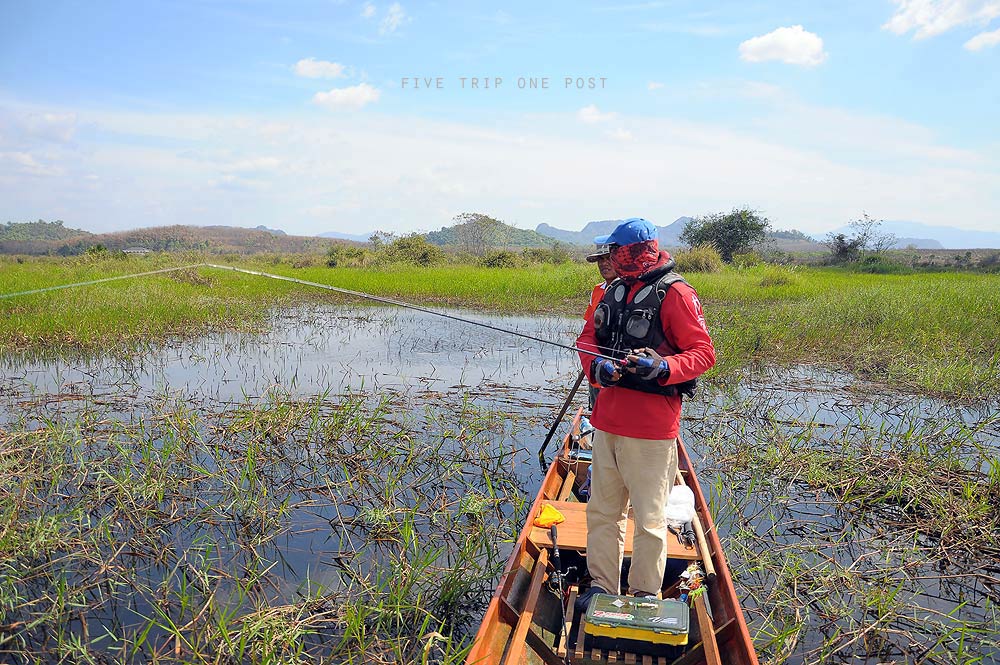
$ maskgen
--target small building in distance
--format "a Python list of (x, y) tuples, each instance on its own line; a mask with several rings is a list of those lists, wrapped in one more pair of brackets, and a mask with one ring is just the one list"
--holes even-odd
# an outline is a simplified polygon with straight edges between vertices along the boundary
[(152, 252), (147, 248), (139, 246), (133, 246), (135, 247), (130, 247), (123, 250), (126, 255), (146, 255)]

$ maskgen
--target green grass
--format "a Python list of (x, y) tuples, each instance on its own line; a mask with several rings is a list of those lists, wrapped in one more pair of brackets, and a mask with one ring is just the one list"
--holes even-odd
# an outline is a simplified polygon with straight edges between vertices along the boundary
[[(1000, 326), (1000, 275), (960, 273), (866, 274), (831, 268), (782, 268), (764, 265), (712, 273), (692, 273), (686, 276), (699, 291), (719, 354), (718, 378), (737, 376), (740, 370), (757, 363), (817, 362), (857, 372), (860, 376), (909, 391), (975, 397), (1000, 391), (1000, 343), (995, 332)], [(259, 325), (269, 307), (310, 300), (340, 298), (327, 292), (261, 278), (203, 268), (174, 276), (154, 276), (0, 301), (0, 352), (41, 350), (67, 347), (101, 351), (175, 334), (198, 332), (211, 325), (244, 329)], [(579, 315), (598, 276), (592, 265), (571, 263), (502, 269), (457, 265), (431, 267), (399, 266), (378, 269), (328, 268), (317, 258), (260, 257), (240, 260), (237, 265), (422, 304), (459, 306), (494, 312)], [(204, 260), (231, 263), (218, 258), (190, 255), (139, 259), (28, 259), (21, 265), (9, 257), (0, 258), (0, 294)]]
[(972, 398), (996, 393), (1000, 387), (1000, 343), (995, 332), (1000, 326), (1000, 301), (992, 295), (1000, 286), (1000, 276), (962, 273), (925, 273), (902, 276), (862, 274), (833, 269), (799, 269), (784, 276), (776, 274), (774, 267), (762, 267), (691, 276), (706, 306), (706, 313), (720, 353), (721, 371), (753, 362), (819, 362), (852, 371), (883, 384), (912, 391), (955, 395)]
[[(161, 339), (169, 335), (197, 332), (209, 325), (245, 329), (261, 324), (270, 306), (286, 301), (296, 287), (272, 280), (255, 280), (234, 274), (202, 269), (125, 280), (0, 300), (0, 352), (76, 349), (105, 351), (128, 350), (143, 342)], [(0, 259), (0, 294), (90, 280), (199, 262), (201, 257), (159, 257), (148, 260), (37, 259), (18, 264), (8, 256)]]

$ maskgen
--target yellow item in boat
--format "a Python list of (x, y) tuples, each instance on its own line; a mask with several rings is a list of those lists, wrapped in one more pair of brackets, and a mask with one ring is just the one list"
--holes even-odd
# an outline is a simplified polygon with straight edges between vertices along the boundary
[(563, 514), (550, 504), (545, 504), (539, 512), (533, 523), (535, 527), (548, 528), (555, 524), (559, 524), (565, 521)]

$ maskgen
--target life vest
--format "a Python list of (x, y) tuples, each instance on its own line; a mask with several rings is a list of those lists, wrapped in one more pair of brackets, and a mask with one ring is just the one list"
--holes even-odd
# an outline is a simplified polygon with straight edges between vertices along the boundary
[[(645, 284), (637, 290), (630, 302), (628, 295), (630, 286), (619, 278), (608, 284), (604, 297), (594, 312), (595, 334), (601, 354), (622, 358), (634, 349), (651, 348), (662, 356), (676, 355), (679, 351), (668, 342), (663, 332), (660, 315), (663, 300), (671, 286), (678, 282), (687, 283), (682, 276), (672, 270), (676, 264), (672, 259), (667, 264), (639, 278)], [(685, 395), (693, 398), (697, 384), (697, 378), (679, 384), (661, 385), (655, 380), (645, 380), (630, 372), (623, 371), (617, 386), (645, 392), (670, 396)]]

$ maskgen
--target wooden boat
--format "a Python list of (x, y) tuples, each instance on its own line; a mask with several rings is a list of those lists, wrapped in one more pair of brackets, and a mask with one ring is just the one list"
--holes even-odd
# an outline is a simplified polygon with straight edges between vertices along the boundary
[[(586, 648), (583, 621), (574, 607), (581, 587), (564, 574), (567, 583), (557, 588), (549, 582), (554, 570), (551, 531), (532, 525), (543, 505), (552, 504), (566, 519), (557, 528), (557, 542), (563, 573), (574, 562), (582, 562), (586, 547), (586, 504), (580, 501), (580, 489), (587, 474), (590, 459), (579, 448), (581, 413), (577, 413), (560, 453), (550, 465), (481, 624), (466, 662), (471, 665), (509, 665), (536, 664), (555, 665), (616, 662), (667, 665), (758, 665), (758, 661), (713, 522), (692, 465), (683, 444), (678, 440), (679, 470), (677, 482), (685, 482), (694, 493), (697, 515), (694, 525), (697, 537), (695, 548), (685, 548), (675, 537), (668, 536), (668, 558), (702, 561), (708, 580), (707, 592), (691, 601), (689, 644), (677, 658), (678, 647), (663, 648), (662, 655), (638, 655), (634, 653)], [(630, 514), (626, 539), (626, 557), (630, 555), (633, 524)], [(676, 583), (661, 590), (664, 598), (677, 596)]]

